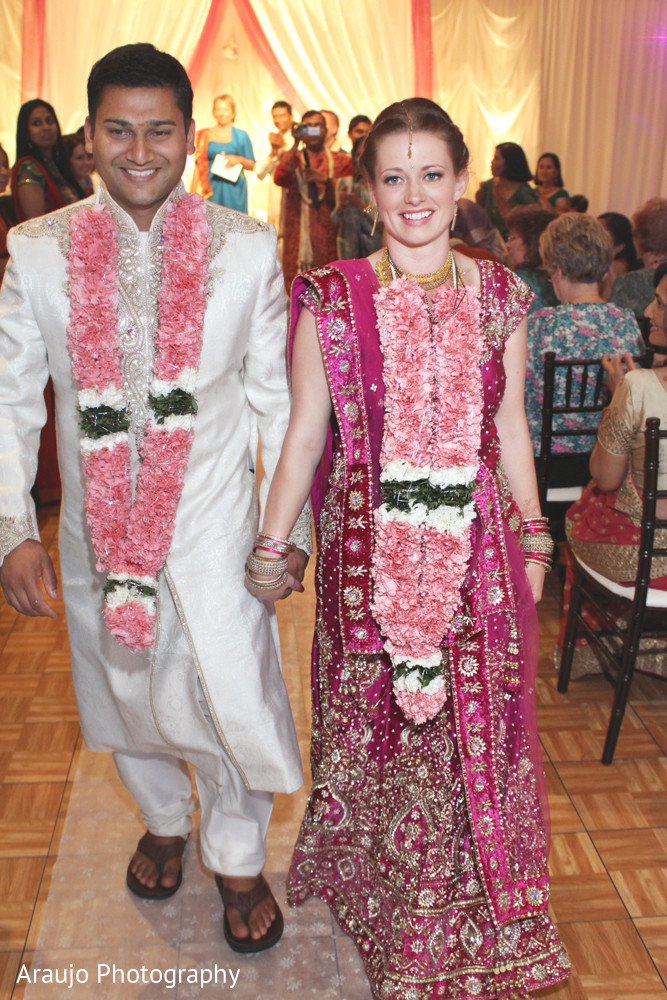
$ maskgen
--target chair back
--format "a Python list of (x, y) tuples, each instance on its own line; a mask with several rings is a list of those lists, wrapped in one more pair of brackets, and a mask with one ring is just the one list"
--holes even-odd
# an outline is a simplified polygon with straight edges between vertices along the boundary
[(658, 479), (660, 460), (660, 443), (667, 440), (667, 427), (661, 430), (659, 418), (653, 417), (646, 420), (642, 525), (635, 590), (635, 607), (643, 605), (650, 585), (652, 560), (654, 556), (667, 556), (667, 546), (655, 547), (654, 542), (656, 529), (667, 529), (667, 519), (657, 517), (658, 500), (667, 500), (667, 488), (658, 490)]
[[(544, 358), (544, 379), (542, 421), (540, 451), (536, 465), (539, 497), (543, 512), (547, 501), (552, 443), (554, 438), (564, 439), (585, 436), (591, 438), (591, 449), (595, 442), (599, 425), (601, 411), (606, 404), (604, 372), (599, 359), (582, 358), (565, 360), (556, 358), (555, 352), (546, 352)], [(554, 415), (588, 415), (576, 429), (553, 428)], [(563, 375), (558, 380), (559, 393), (563, 398), (555, 405), (554, 398), (557, 372)]]

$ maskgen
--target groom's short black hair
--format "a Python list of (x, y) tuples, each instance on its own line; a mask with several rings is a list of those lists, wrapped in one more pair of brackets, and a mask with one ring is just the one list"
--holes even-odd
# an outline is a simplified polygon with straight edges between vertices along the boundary
[(191, 84), (185, 69), (177, 59), (169, 54), (158, 50), (151, 43), (138, 43), (120, 46), (108, 53), (95, 63), (89, 75), (87, 86), (89, 117), (91, 132), (94, 132), (96, 112), (102, 99), (104, 88), (108, 86), (157, 88), (164, 87), (172, 90), (177, 104), (183, 115), (186, 134), (192, 120), (193, 93)]

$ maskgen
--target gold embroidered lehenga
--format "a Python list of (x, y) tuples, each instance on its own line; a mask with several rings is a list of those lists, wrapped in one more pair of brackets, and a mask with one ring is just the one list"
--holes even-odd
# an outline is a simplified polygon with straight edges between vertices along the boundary
[(379, 454), (383, 423), (382, 364), (373, 299), (379, 284), (368, 261), (346, 261), (311, 272), (295, 282), (293, 326), (303, 304), (314, 313), (335, 412), (330, 447), (316, 478), (313, 497), (318, 523), (318, 607), (313, 659), (312, 791), (290, 871), (289, 898), (296, 905), (314, 894), (325, 900), (361, 952), (376, 1000), (418, 1000), (523, 997), (568, 975), (569, 963), (548, 916), (547, 836), (542, 807), (542, 778), (534, 719), (534, 673), (537, 649), (536, 618), (517, 537), (521, 521), (498, 468), (499, 446), (493, 418), (504, 389), (503, 351), (506, 338), (526, 312), (531, 297), (523, 285), (501, 266), (480, 261), (482, 322), (487, 345), (482, 364), (484, 410), (471, 560), (461, 593), (461, 612), (453, 619), (447, 642), (451, 692), (441, 713), (423, 725), (412, 726), (395, 703), (390, 665), (370, 609), (373, 511), (379, 501)]

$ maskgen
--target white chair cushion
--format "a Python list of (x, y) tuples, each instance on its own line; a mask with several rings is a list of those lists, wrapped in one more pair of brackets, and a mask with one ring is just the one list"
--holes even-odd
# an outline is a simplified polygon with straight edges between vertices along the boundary
[(577, 486), (552, 488), (547, 490), (546, 501), (553, 503), (572, 503), (580, 499), (584, 488)]
[[(605, 577), (592, 569), (579, 558), (575, 556), (576, 562), (595, 580), (611, 592), (630, 601), (634, 600), (635, 588), (619, 584)], [(667, 591), (660, 590), (653, 588), (649, 588), (647, 592), (646, 606), (653, 608), (667, 608)]]

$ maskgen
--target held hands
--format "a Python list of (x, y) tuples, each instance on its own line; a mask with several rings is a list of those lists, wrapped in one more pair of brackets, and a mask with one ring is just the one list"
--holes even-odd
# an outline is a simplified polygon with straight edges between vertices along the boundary
[(301, 584), (309, 557), (303, 550), (297, 549), (288, 556), (288, 566), (286, 580), (274, 588), (258, 587), (254, 585), (252, 580), (246, 573), (245, 586), (248, 591), (260, 600), (274, 602), (285, 599), (294, 591), (303, 592), (305, 587)]
[(256, 537), (253, 547), (246, 560), (245, 586), (256, 598), (274, 602), (285, 598), (294, 590), (301, 592), (305, 589), (301, 584), (308, 558), (304, 551), (296, 548), (287, 540), (260, 531)]
[(56, 600), (58, 596), (56, 576), (52, 561), (42, 544), (36, 540), (26, 539), (6, 556), (0, 571), (0, 583), (8, 603), (19, 613), (32, 617), (40, 617), (57, 618), (56, 611), (44, 597), (44, 590), (49, 598)]

